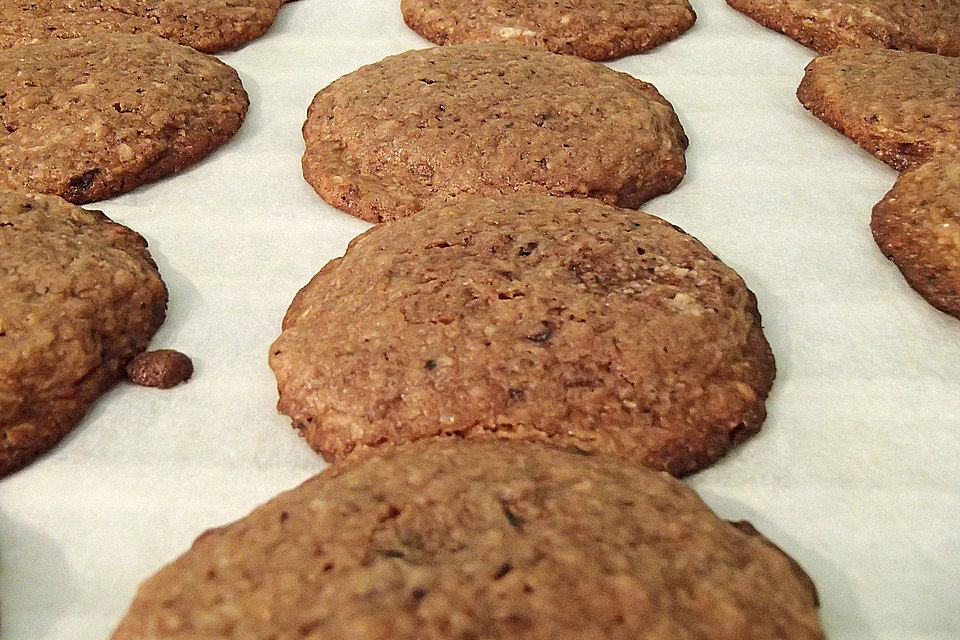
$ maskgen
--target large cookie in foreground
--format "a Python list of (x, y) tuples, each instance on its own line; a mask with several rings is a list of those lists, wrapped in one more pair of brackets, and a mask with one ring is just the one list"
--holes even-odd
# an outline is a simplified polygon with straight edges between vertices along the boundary
[(822, 53), (826, 53), (839, 46), (872, 47), (922, 51), (960, 57), (960, 3), (951, 0), (727, 0), (729, 5), (765, 26), (785, 34), (797, 41)]
[(686, 137), (672, 107), (651, 85), (580, 58), (499, 45), (462, 45), (405, 52), (346, 75), (316, 94), (303, 129), (306, 147), (303, 163), (304, 177), (327, 202), (349, 213), (374, 222), (395, 219), (464, 194), (499, 195), (514, 192), (592, 197), (636, 209), (646, 199), (674, 189), (685, 172)]
[(106, 218), (102, 213), (81, 209), (53, 196), (34, 196), (0, 190), (0, 476), (15, 471), (52, 446), (78, 422), (94, 399), (122, 376), (125, 363), (144, 349), (164, 319), (168, 293), (140, 235)]
[(214, 52), (235, 47), (263, 34), (273, 22), (284, 0), (4, 0), (0, 0), (0, 49), (55, 38), (87, 37), (101, 31), (152, 34), (206, 52)]
[(960, 157), (943, 155), (901, 175), (894, 187), (874, 209), (871, 225), (875, 239), (884, 254), (896, 264), (910, 285), (935, 307), (960, 319)]
[(400, 442), (444, 434), (543, 441), (624, 456), (681, 475), (703, 467), (758, 430), (765, 416), (764, 401), (774, 377), (774, 361), (762, 331), (754, 296), (739, 277), (696, 240), (656, 217), (587, 200), (538, 196), (466, 200), (376, 227), (353, 241), (343, 257), (328, 264), (294, 299), (269, 357), (281, 391), (279, 405), (315, 450), (334, 460), (389, 442)]
[(697, 17), (687, 0), (512, 0), (401, 0), (401, 10), (406, 24), (426, 38), (439, 44), (498, 42), (574, 55), (594, 60), (604, 60), (647, 50), (674, 39), (691, 27)]
[(933, 54), (876, 49), (857, 49), (845, 47), (810, 61), (797, 93), (802, 104), (819, 118), (853, 140), (862, 147), (898, 170), (917, 165), (938, 152), (960, 153), (960, 60)]
[(0, 188), (58, 195), (74, 203), (84, 203), (124, 193), (145, 182), (176, 172), (194, 163), (233, 136), (242, 124), (249, 103), (236, 72), (215, 58), (151, 35), (102, 34), (86, 38), (46, 41), (0, 51)]
[(274, 640), (416, 640), (589, 638), (600, 640), (822, 640), (811, 582), (784, 554), (754, 534), (717, 518), (689, 488), (668, 476), (605, 456), (585, 456), (528, 443), (471, 443), (440, 439), (406, 445), (344, 468), (328, 470), (268, 502), (240, 521), (203, 534), (188, 552), (144, 583), (112, 638), (116, 640)]

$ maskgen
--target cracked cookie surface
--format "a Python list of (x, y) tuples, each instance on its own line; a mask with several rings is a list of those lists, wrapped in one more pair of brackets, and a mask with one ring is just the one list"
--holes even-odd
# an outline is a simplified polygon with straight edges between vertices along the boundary
[(499, 45), (460, 45), (405, 52), (346, 75), (319, 92), (310, 106), (303, 130), (306, 148), (302, 163), (304, 176), (322, 198), (335, 207), (374, 223), (394, 219), (466, 194), (497, 196), (514, 192), (589, 197), (634, 208), (649, 198), (671, 191), (684, 176), (687, 139), (671, 105), (649, 84), (581, 58)]
[(0, 51), (0, 188), (58, 195), (74, 203), (84, 203), (119, 195), (147, 182), (176, 172), (196, 162), (233, 136), (242, 124), (249, 103), (237, 73), (216, 58), (153, 36), (118, 34), (102, 34), (87, 38), (51, 40)]
[(279, 410), (289, 415), (313, 448), (333, 460), (383, 444), (446, 434), (546, 441), (625, 456), (680, 475), (704, 467), (760, 428), (765, 415), (764, 401), (774, 378), (774, 360), (762, 332), (755, 299), (740, 277), (694, 239), (654, 216), (582, 199), (516, 195), (508, 198), (466, 200), (375, 227), (352, 242), (343, 257), (328, 263), (294, 298), (270, 357), (280, 392)]
[(0, 476), (15, 471), (49, 448), (74, 427), (97, 396), (110, 387), (123, 375), (123, 367), (133, 356), (144, 350), (165, 317), (167, 293), (141, 235), (111, 221), (100, 212), (81, 209), (53, 196), (36, 196), (0, 190)]
[(696, 16), (688, 0), (502, 0), (401, 0), (401, 9), (405, 22), (417, 33), (438, 44), (498, 42), (578, 56), (594, 60), (605, 60), (647, 50), (678, 37), (693, 25)]
[(586, 638), (598, 640), (823, 640), (810, 583), (789, 559), (753, 532), (744, 533), (714, 515), (690, 489), (670, 477), (608, 456), (585, 456), (531, 443), (467, 442), (440, 439), (400, 446), (344, 468), (330, 469), (263, 505), (241, 521), (203, 534), (189, 551), (143, 584), (112, 640), (241, 640), (370, 639), (409, 640)]
[(236, 47), (263, 34), (271, 26), (284, 0), (0, 0), (0, 49), (49, 39), (86, 37), (98, 32), (140, 33), (151, 34), (209, 53)]

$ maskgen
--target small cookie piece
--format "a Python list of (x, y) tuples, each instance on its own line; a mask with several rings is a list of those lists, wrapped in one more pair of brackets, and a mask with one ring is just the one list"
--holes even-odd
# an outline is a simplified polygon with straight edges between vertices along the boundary
[(728, 4), (764, 26), (783, 33), (800, 43), (824, 54), (839, 46), (866, 47), (879, 47), (892, 49), (922, 51), (950, 56), (960, 56), (960, 3), (953, 0), (727, 0)]
[(168, 389), (178, 385), (190, 379), (194, 370), (191, 359), (183, 353), (174, 350), (162, 349), (142, 353), (133, 358), (126, 367), (127, 376), (129, 381), (136, 385), (164, 389)]
[(269, 359), (278, 380), (280, 406), (312, 447), (333, 461), (384, 444), (447, 434), (542, 441), (620, 455), (675, 474), (689, 473), (711, 463), (759, 428), (765, 416), (764, 401), (774, 378), (774, 360), (762, 332), (755, 298), (738, 276), (695, 239), (656, 217), (585, 199), (516, 196), (466, 200), (375, 227), (352, 242), (343, 257), (330, 263), (295, 297)]
[(81, 209), (58, 198), (0, 191), (0, 476), (12, 473), (52, 446), (78, 422), (94, 399), (119, 379), (127, 362), (146, 347), (165, 317), (167, 292), (142, 236), (110, 220), (100, 212)]
[(802, 104), (819, 118), (851, 139), (881, 160), (899, 170), (917, 165), (938, 152), (960, 153), (960, 60), (933, 54), (876, 49), (857, 49), (845, 47), (812, 60), (796, 93)]
[(145, 182), (172, 174), (196, 162), (234, 135), (242, 123), (249, 103), (237, 73), (215, 58), (151, 35), (101, 34), (87, 38), (64, 40), (54, 39), (0, 51), (0, 187), (58, 195), (74, 203), (84, 203), (124, 193)]
[(960, 319), (960, 156), (941, 156), (901, 175), (892, 190), (874, 207), (871, 225), (875, 240), (884, 254), (896, 264), (910, 285), (935, 307)]
[(652, 197), (672, 190), (684, 176), (687, 140), (671, 105), (650, 85), (601, 65), (573, 57), (498, 45), (462, 45), (405, 52), (346, 75), (316, 94), (303, 129), (306, 147), (303, 163), (304, 177), (327, 203), (373, 223), (396, 219), (465, 194), (496, 195), (513, 192), (591, 197), (633, 208)]
[(487, 43), (502, 43), (574, 55), (593, 60), (605, 60), (648, 50), (678, 37), (694, 24), (696, 16), (688, 0), (401, 0), (401, 11), (407, 25), (422, 36), (438, 44)]
[(236, 523), (207, 532), (184, 555), (143, 583), (112, 640), (205, 638), (223, 640), (379, 639), (412, 640), (583, 638), (613, 640), (823, 640), (813, 595), (781, 551), (717, 518), (692, 490), (666, 475), (607, 456), (585, 456), (531, 443), (464, 442), (440, 439), (400, 446), (347, 467), (330, 469), (270, 501)]
[(274, 20), (284, 0), (68, 0), (0, 0), (0, 49), (56, 38), (64, 39), (90, 36), (98, 32), (138, 33), (151, 34), (209, 53), (237, 47), (265, 33)]

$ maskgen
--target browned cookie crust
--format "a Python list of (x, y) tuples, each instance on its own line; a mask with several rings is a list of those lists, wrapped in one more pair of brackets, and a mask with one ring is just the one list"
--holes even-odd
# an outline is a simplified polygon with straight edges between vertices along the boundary
[(274, 20), (284, 0), (0, 0), (0, 49), (55, 38), (72, 38), (89, 36), (98, 32), (142, 33), (156, 35), (205, 52), (214, 52), (238, 46), (263, 34)]
[(401, 0), (401, 11), (408, 26), (426, 38), (438, 44), (487, 43), (504, 43), (583, 57), (594, 60), (604, 60), (650, 49), (676, 38), (692, 26), (697, 16), (686, 0)]
[(960, 56), (960, 4), (955, 0), (727, 0), (729, 5), (765, 26), (785, 34), (797, 41), (824, 54), (838, 46), (879, 47), (902, 50), (917, 50), (951, 56)]
[(122, 376), (125, 363), (144, 349), (165, 317), (167, 293), (141, 235), (108, 219), (100, 212), (81, 209), (56, 198), (0, 191), (0, 475), (12, 473), (52, 446), (76, 424), (96, 397)]
[(141, 386), (164, 389), (168, 389), (178, 385), (188, 380), (192, 377), (194, 369), (191, 359), (186, 355), (174, 350), (163, 349), (141, 353), (134, 358), (125, 366), (128, 379), (131, 383)]
[(688, 143), (673, 108), (653, 87), (630, 76), (578, 58), (497, 45), (464, 45), (405, 52), (346, 75), (316, 95), (303, 130), (307, 148), (302, 163), (305, 178), (327, 202), (349, 213), (374, 222), (396, 219), (465, 194), (492, 195), (514, 192), (591, 197), (634, 208), (650, 198), (673, 189), (685, 173), (684, 151)]
[(797, 94), (803, 105), (821, 119), (888, 164), (899, 170), (919, 164), (938, 152), (958, 153), (960, 148), (960, 60), (933, 54), (876, 49), (841, 48), (831, 53), (817, 58), (808, 65)]
[(333, 461), (369, 447), (445, 434), (539, 440), (621, 455), (676, 474), (691, 472), (719, 458), (734, 444), (757, 431), (765, 416), (764, 401), (774, 377), (774, 361), (762, 331), (754, 297), (739, 277), (696, 240), (656, 217), (587, 200), (533, 196), (467, 200), (376, 227), (352, 242), (344, 257), (328, 264), (295, 298), (284, 320), (284, 331), (272, 347), (270, 362), (278, 378), (280, 406), (314, 448)]
[(935, 307), (960, 319), (960, 156), (945, 156), (936, 158), (901, 175), (893, 189), (874, 207), (871, 225), (875, 239), (884, 254), (896, 264), (910, 285)]
[(0, 51), (0, 187), (59, 195), (72, 202), (83, 203), (110, 197), (131, 190), (142, 183), (171, 174), (201, 159), (239, 130), (249, 103), (236, 72), (213, 57), (150, 35), (103, 34), (80, 39), (51, 40)]
[(411, 640), (584, 638), (618, 640), (822, 640), (813, 593), (779, 550), (717, 518), (690, 489), (671, 477), (605, 456), (585, 456), (533, 444), (432, 441), (407, 445), (341, 469), (331, 469), (267, 503), (239, 522), (203, 534), (188, 552), (143, 584), (112, 640), (321, 640), (346, 639)]

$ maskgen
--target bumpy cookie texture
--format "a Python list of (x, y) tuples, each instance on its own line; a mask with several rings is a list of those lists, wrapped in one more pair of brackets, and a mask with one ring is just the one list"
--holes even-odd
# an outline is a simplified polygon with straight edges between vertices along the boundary
[(896, 264), (910, 285), (935, 307), (960, 319), (960, 156), (945, 156), (936, 158), (901, 175), (894, 187), (874, 209), (871, 225), (875, 239), (884, 254)]
[(656, 217), (587, 200), (515, 195), (499, 199), (472, 199), (379, 226), (352, 241), (344, 257), (328, 264), (294, 299), (270, 356), (280, 392), (279, 406), (314, 448), (333, 461), (371, 447), (444, 434), (543, 441), (621, 455), (676, 474), (693, 471), (717, 459), (734, 444), (758, 430), (765, 416), (764, 401), (774, 377), (774, 361), (761, 329), (755, 298), (739, 277), (697, 241)]
[(55, 38), (72, 38), (89, 36), (98, 32), (142, 33), (155, 35), (206, 52), (214, 52), (238, 46), (263, 34), (272, 24), (284, 0), (0, 0), (0, 49)]
[(77, 423), (95, 398), (122, 376), (125, 364), (145, 347), (165, 317), (167, 293), (141, 235), (112, 222), (100, 212), (83, 210), (52, 196), (36, 196), (0, 191), (0, 476), (16, 470), (53, 445)]
[(689, 488), (670, 477), (604, 456), (584, 456), (533, 444), (433, 441), (404, 446), (342, 469), (329, 470), (267, 503), (239, 522), (203, 534), (186, 554), (145, 582), (112, 640), (216, 639), (283, 640), (371, 638), (415, 640), (581, 638), (619, 640), (822, 640), (813, 594), (780, 552), (716, 517)]
[(190, 379), (194, 371), (191, 359), (183, 353), (174, 350), (163, 349), (142, 353), (133, 358), (126, 366), (127, 379), (135, 385), (164, 389), (168, 389), (178, 385)]
[(90, 202), (126, 192), (147, 181), (171, 174), (201, 159), (239, 130), (249, 103), (236, 72), (213, 57), (150, 35), (103, 34), (87, 38), (47, 41), (0, 51), (0, 187), (58, 195), (74, 203)]
[(401, 0), (401, 9), (405, 22), (415, 31), (437, 44), (451, 44), (497, 42), (575, 55), (594, 60), (604, 60), (650, 49), (677, 37), (693, 25), (696, 15), (687, 0), (464, 0)]
[(960, 56), (960, 4), (955, 0), (727, 0), (729, 5), (765, 26), (785, 34), (797, 41), (822, 53), (826, 53), (839, 46), (870, 47), (923, 51), (951, 56)]
[(365, 67), (338, 80), (319, 93), (311, 104), (303, 130), (306, 146), (303, 162), (304, 177), (328, 203), (374, 223), (394, 219), (465, 194), (496, 195), (513, 192), (590, 197), (634, 208), (650, 198), (673, 189), (684, 176), (687, 140), (672, 107), (651, 85), (601, 65), (570, 56), (497, 45), (459, 45), (404, 53)]
[(797, 93), (803, 105), (821, 119), (888, 164), (899, 170), (917, 165), (937, 153), (960, 153), (960, 60), (933, 54), (876, 49), (856, 49), (844, 47), (813, 60), (808, 66)]

